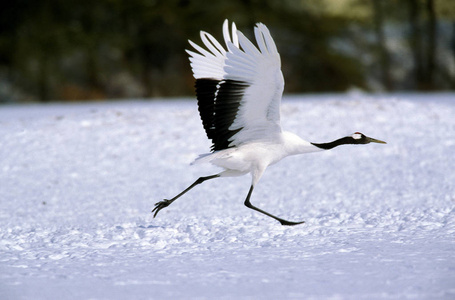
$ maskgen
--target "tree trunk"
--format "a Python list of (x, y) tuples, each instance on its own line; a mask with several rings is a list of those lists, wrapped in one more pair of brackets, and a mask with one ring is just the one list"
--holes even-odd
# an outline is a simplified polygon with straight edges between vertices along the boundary
[(379, 53), (380, 70), (380, 74), (381, 80), (383, 85), (386, 90), (392, 90), (392, 82), (390, 72), (390, 58), (387, 49), (386, 45), (386, 41), (384, 31), (384, 18), (382, 9), (381, 0), (372, 0), (374, 13), (374, 28), (377, 40), (377, 45)]
[(428, 40), (426, 58), (426, 84), (428, 89), (435, 89), (436, 87), (434, 78), (436, 69), (436, 46), (437, 36), (436, 17), (434, 7), (434, 0), (427, 0), (426, 4), (426, 8), (428, 16), (427, 32), (428, 36)]
[(422, 45), (422, 32), (420, 22), (420, 11), (419, 4), (418, 0), (408, 0), (409, 6), (409, 20), (411, 33), (410, 34), (410, 45), (412, 54), (413, 62), (413, 69), (410, 71), (413, 75), (414, 80), (413, 84), (414, 84), (413, 88), (420, 90), (424, 88), (425, 76), (424, 66), (423, 61), (424, 61)]
[(41, 54), (43, 55), (40, 55), (39, 66), (39, 75), (37, 83), (38, 83), (38, 95), (39, 101), (43, 102), (47, 102), (50, 101), (49, 96), (49, 85), (48, 81), (49, 71), (49, 63), (48, 59), (45, 54)]

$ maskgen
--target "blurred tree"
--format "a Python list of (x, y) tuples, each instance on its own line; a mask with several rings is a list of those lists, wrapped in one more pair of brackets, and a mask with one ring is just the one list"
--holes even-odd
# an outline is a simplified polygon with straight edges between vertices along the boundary
[[(455, 89), (455, 1), (438, 0), (434, 0), (434, 7), (436, 18), (436, 29), (439, 34), (439, 41), (436, 41), (437, 47), (436, 61), (437, 71), (437, 75), (440, 76), (440, 80), (434, 80), (437, 82), (447, 82), (447, 88)], [(447, 25), (444, 31), (451, 32), (451, 34), (447, 34), (447, 40), (444, 39), (444, 35), (440, 34), (442, 30), (438, 30), (441, 24)]]
[(433, 0), (407, 0), (406, 5), (396, 0), (237, 0), (208, 2), (204, 0), (100, 0), (94, 2), (86, 0), (16, 0), (2, 3), (0, 9), (0, 103), (6, 99), (49, 101), (53, 99), (71, 100), (169, 96), (189, 95), (193, 93), (193, 81), (185, 49), (189, 47), (187, 39), (200, 43), (199, 30), (205, 30), (222, 40), (221, 25), (226, 17), (237, 24), (247, 36), (253, 37), (252, 28), (256, 22), (263, 22), (270, 28), (280, 51), (286, 82), (286, 93), (344, 91), (354, 87), (370, 90), (414, 88), (423, 89), (453, 88), (455, 68), (454, 52), (455, 20), (455, 1)]

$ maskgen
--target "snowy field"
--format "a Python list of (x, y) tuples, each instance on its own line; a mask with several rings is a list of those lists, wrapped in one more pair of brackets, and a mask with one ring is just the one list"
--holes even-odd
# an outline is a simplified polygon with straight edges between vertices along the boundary
[(199, 119), (195, 101), (188, 99), (169, 101), (132, 101), (107, 103), (0, 106), (0, 299), (397, 299), (455, 299), (455, 94), (403, 94), (376, 96), (354, 93), (345, 95), (289, 96), (283, 100), (282, 126), (312, 142), (326, 142), (359, 131), (369, 136), (387, 141), (387, 145), (342, 146), (329, 151), (291, 157), (268, 169), (252, 196), (252, 204), (286, 219), (307, 221), (302, 225), (287, 227), (242, 205), (250, 186), (250, 177), (224, 178), (205, 182), (165, 209), (154, 220), (150, 212), (157, 201), (174, 196), (200, 176), (211, 175), (219, 170), (209, 165), (189, 165), (198, 154), (207, 152), (210, 146)]

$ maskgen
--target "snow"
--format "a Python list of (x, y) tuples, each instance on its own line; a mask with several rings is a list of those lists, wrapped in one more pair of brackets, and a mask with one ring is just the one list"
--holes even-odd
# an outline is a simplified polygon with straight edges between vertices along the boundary
[(353, 92), (341, 95), (288, 96), (283, 100), (282, 115), (283, 127), (313, 142), (325, 142), (359, 131), (371, 137), (387, 141), (387, 145), (342, 146), (329, 151), (287, 158), (268, 169), (256, 188), (251, 199), (253, 204), (283, 218), (307, 223), (293, 227), (282, 226), (274, 220), (247, 208), (243, 205), (251, 180), (249, 176), (215, 179), (203, 183), (152, 218), (151, 210), (157, 201), (174, 196), (199, 177), (214, 174), (218, 169), (209, 165), (189, 165), (199, 154), (207, 152), (210, 146), (199, 119), (195, 101), (191, 99), (111, 102), (107, 103), (0, 106), (0, 299), (455, 299), (455, 293), (455, 117), (455, 93), (372, 95)]

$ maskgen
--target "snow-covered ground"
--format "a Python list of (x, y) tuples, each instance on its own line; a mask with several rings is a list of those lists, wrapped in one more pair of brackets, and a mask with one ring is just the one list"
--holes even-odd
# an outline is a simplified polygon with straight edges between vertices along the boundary
[(287, 227), (242, 205), (250, 184), (250, 176), (210, 180), (197, 187), (153, 218), (150, 212), (155, 202), (175, 195), (200, 176), (210, 175), (219, 170), (209, 165), (189, 165), (198, 154), (207, 152), (210, 145), (200, 124), (195, 100), (114, 102), (110, 103), (0, 106), (0, 299), (455, 299), (455, 94), (403, 94), (376, 96), (353, 93), (346, 95), (289, 96), (283, 100), (282, 126), (313, 142), (326, 142), (359, 130), (369, 136), (387, 141), (387, 145), (342, 146), (329, 151), (288, 158), (269, 168), (253, 193), (252, 203), (283, 218), (307, 221), (303, 225)]

